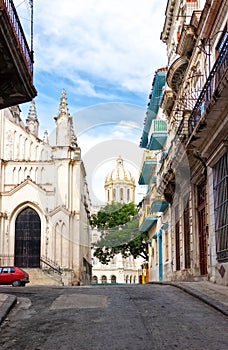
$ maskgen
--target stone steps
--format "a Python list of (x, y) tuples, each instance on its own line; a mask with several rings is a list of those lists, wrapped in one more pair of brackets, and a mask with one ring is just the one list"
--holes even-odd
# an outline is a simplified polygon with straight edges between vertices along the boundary
[(30, 283), (27, 284), (27, 286), (42, 285), (52, 286), (53, 285), (58, 286), (62, 285), (62, 283), (61, 276), (57, 273), (52, 270), (43, 270), (39, 268), (25, 268), (27, 269), (23, 269), (29, 274)]

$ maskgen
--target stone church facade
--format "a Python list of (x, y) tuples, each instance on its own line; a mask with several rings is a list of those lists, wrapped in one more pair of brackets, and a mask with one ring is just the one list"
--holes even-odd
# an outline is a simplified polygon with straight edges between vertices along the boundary
[(0, 246), (0, 265), (15, 265), (26, 268), (51, 269), (60, 271), (62, 284), (69, 285), (89, 284), (91, 275), (90, 236), (89, 220), (90, 210), (90, 201), (86, 178), (86, 172), (81, 157), (81, 153), (74, 132), (72, 117), (69, 113), (65, 90), (62, 91), (58, 114), (55, 118), (55, 130), (49, 137), (46, 131), (43, 140), (38, 137), (39, 125), (34, 100), (31, 104), (26, 124), (21, 121), (20, 110), (18, 106), (0, 110)]

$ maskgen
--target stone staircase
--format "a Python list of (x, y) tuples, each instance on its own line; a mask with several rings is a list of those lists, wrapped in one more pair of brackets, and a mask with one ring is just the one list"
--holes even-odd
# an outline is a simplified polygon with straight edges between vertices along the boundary
[(29, 275), (30, 283), (27, 284), (27, 286), (37, 286), (35, 285), (44, 286), (59, 286), (63, 285), (62, 282), (61, 275), (51, 269), (45, 269), (43, 270), (39, 268), (24, 268), (24, 269)]

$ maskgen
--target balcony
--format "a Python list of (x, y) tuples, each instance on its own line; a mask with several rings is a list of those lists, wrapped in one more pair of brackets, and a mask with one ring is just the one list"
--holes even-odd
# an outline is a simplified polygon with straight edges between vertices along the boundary
[(151, 205), (146, 205), (143, 210), (143, 214), (141, 218), (140, 217), (139, 226), (139, 231), (141, 232), (145, 232), (150, 230), (153, 225), (157, 222), (158, 218), (156, 214), (155, 213), (151, 213), (150, 206)]
[(162, 150), (167, 138), (167, 126), (166, 121), (162, 120), (153, 120), (152, 125), (152, 132), (148, 146), (148, 149), (151, 150)]
[(149, 94), (150, 100), (147, 109), (146, 117), (140, 144), (140, 147), (145, 148), (147, 147), (148, 141), (148, 136), (151, 126), (152, 121), (156, 118), (160, 104), (162, 99), (163, 91), (163, 86), (165, 85), (167, 69), (165, 68), (161, 68), (156, 71), (152, 85), (152, 91), (150, 95)]
[(138, 182), (139, 185), (148, 185), (150, 182), (151, 177), (155, 174), (156, 169), (157, 165), (157, 160), (155, 159), (146, 159), (143, 163), (142, 169), (140, 175)]
[(167, 87), (166, 87), (164, 91), (164, 92), (161, 104), (161, 109), (162, 107), (164, 114), (165, 112), (167, 116), (169, 116), (172, 110), (174, 103), (174, 95), (171, 89)]
[(187, 142), (188, 138), (188, 121), (190, 114), (191, 116), (191, 111), (186, 109), (186, 110), (183, 111), (183, 114), (182, 119), (177, 129), (176, 138), (175, 136), (175, 141), (177, 144), (179, 140), (182, 144), (185, 144)]
[(199, 97), (189, 118), (188, 123), (188, 137), (192, 139), (200, 137), (200, 133), (203, 129), (205, 130), (208, 128), (212, 129), (217, 122), (219, 117), (226, 106), (226, 102), (228, 99), (227, 87), (228, 73), (227, 66), (228, 68), (228, 36), (227, 34), (224, 44), (216, 61), (205, 84)]
[(195, 36), (195, 30), (192, 26), (188, 25), (185, 25), (181, 33), (178, 45), (177, 46), (176, 53), (182, 56), (190, 57), (194, 47), (196, 39)]
[(30, 101), (35, 97), (37, 93), (33, 83), (33, 56), (28, 45), (14, 5), (12, 0), (0, 0), (0, 19), (1, 23), (0, 28), (0, 109)]
[(150, 230), (153, 225), (157, 222), (158, 218), (157, 216), (145, 216), (143, 221), (139, 228), (140, 233), (141, 232), (145, 232)]
[(176, 49), (176, 53), (182, 56), (190, 57), (196, 42), (196, 32), (199, 22), (201, 14), (201, 11), (197, 10), (197, 11), (193, 9), (193, 13), (191, 9), (191, 16), (190, 23), (184, 25), (181, 32), (179, 41)]

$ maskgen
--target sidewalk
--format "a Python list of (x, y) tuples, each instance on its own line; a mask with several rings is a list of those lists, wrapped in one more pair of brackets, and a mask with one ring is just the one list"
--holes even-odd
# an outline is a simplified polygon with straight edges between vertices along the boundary
[(1, 324), (3, 320), (4, 320), (11, 309), (11, 308), (16, 304), (17, 300), (16, 296), (11, 295), (7, 294), (4, 294), (0, 292), (0, 324)]
[(228, 286), (224, 286), (212, 283), (208, 281), (186, 282), (170, 282), (152, 282), (149, 284), (168, 284), (180, 289), (197, 298), (219, 311), (228, 317)]

